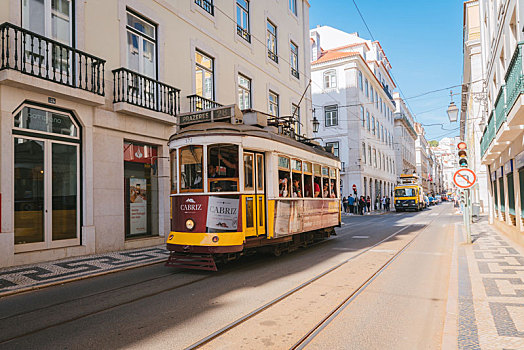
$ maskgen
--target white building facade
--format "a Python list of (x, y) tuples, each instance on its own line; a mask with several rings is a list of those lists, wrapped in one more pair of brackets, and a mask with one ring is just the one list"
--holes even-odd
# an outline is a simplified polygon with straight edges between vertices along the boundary
[(320, 127), (317, 135), (323, 144), (333, 146), (335, 153), (342, 162), (341, 181), (342, 187), (341, 196), (355, 195), (352, 187), (355, 185), (357, 195), (370, 196), (374, 203), (377, 196), (391, 196), (396, 182), (396, 170), (394, 146), (394, 115), (395, 106), (392, 100), (391, 88), (395, 86), (389, 74), (390, 65), (379, 43), (360, 38), (356, 33), (349, 34), (327, 26), (311, 29), (312, 61), (311, 66), (313, 107), (320, 122)]
[(489, 177), (488, 185), (490, 221), (504, 225), (512, 234), (513, 239), (524, 244), (524, 131), (524, 62), (523, 58), (524, 44), (524, 34), (521, 27), (524, 22), (524, 5), (522, 1), (514, 0), (500, 0), (496, 1), (480, 0), (480, 33), (482, 64), (484, 73), (486, 110), (484, 115), (483, 134), (480, 143), (481, 162), (488, 167)]
[(461, 139), (468, 145), (468, 167), (476, 172), (477, 178), (477, 182), (472, 189), (472, 202), (480, 206), (482, 213), (487, 212), (488, 206), (488, 178), (487, 169), (485, 165), (481, 163), (481, 142), (484, 120), (485, 109), (487, 100), (483, 90), (484, 83), (483, 80), (483, 69), (481, 52), (480, 21), (480, 15), (479, 2), (476, 0), (464, 2), (464, 37), (463, 46), (464, 57), (463, 70), (463, 85), (461, 97), (461, 107), (460, 132)]
[(414, 121), (411, 113), (402, 99), (399, 93), (395, 91), (394, 95), (395, 107), (396, 107), (394, 115), (394, 140), (396, 172), (397, 175), (404, 174), (412, 174), (416, 172), (416, 166), (415, 143), (417, 136), (414, 126)]
[[(237, 105), (241, 110), (253, 109), (277, 116), (297, 116), (296, 132), (311, 136), (309, 5), (308, 0), (286, 1), (224, 1), (202, 0), (167, 1), (125, 0), (92, 1), (74, 0), (0, 0), (0, 30), (2, 38), (0, 69), (0, 197), (0, 267), (18, 265), (95, 253), (152, 246), (164, 243), (170, 230), (170, 154), (167, 144), (170, 136), (176, 132), (177, 116), (222, 105)], [(137, 192), (142, 199), (140, 209), (133, 201)]]

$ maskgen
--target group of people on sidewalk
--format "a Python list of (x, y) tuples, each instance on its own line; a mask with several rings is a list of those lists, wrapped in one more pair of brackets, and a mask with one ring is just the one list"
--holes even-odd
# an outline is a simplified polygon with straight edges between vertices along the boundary
[[(354, 197), (351, 194), (347, 197), (343, 197), (342, 202), (343, 209), (344, 213), (349, 214), (355, 214), (364, 215), (365, 212), (371, 212), (372, 202), (370, 196), (366, 196)], [(378, 195), (375, 200), (374, 210), (380, 210), (389, 211), (391, 201), (389, 197), (385, 196), (384, 195), (381, 199)]]

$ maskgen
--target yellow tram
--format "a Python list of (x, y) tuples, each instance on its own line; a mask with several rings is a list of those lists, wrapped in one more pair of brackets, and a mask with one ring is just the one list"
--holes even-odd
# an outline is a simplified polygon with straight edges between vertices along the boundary
[[(216, 262), (231, 260), (248, 252), (264, 250), (278, 255), (283, 251), (292, 250), (333, 234), (335, 227), (340, 225), (339, 173), (340, 161), (332, 154), (316, 143), (284, 132), (278, 120), (272, 121), (275, 126), (267, 125), (267, 116), (259, 112), (244, 112), (244, 120), (239, 110), (232, 106), (225, 113), (222, 109), (211, 110), (203, 122), (191, 117), (181, 119), (179, 132), (171, 137), (169, 142), (171, 170), (171, 231), (167, 240), (167, 247), (170, 252), (167, 266), (212, 270), (216, 270)], [(217, 115), (227, 116), (218, 120)]]

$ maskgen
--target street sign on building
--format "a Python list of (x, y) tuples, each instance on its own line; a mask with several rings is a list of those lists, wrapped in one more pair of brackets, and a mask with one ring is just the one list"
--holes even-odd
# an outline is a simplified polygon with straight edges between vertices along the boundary
[(463, 169), (458, 170), (454, 173), (453, 180), (454, 182), (457, 187), (464, 189), (470, 188), (471, 187), (476, 183), (477, 177), (474, 171), (470, 169), (465, 168)]

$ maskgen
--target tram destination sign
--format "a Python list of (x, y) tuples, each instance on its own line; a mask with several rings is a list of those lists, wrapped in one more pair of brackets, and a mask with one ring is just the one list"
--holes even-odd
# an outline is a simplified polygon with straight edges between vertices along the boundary
[(242, 114), (236, 105), (231, 105), (222, 107), (201, 111), (186, 113), (179, 115), (179, 126), (186, 126), (195, 124), (208, 122), (219, 121), (227, 119), (231, 119), (231, 122), (234, 123), (242, 119)]

